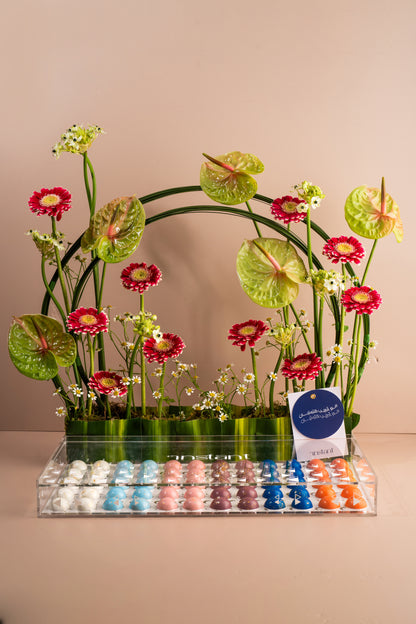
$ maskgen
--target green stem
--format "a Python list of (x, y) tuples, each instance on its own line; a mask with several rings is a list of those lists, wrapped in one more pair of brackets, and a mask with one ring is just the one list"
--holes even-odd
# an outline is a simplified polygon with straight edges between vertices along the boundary
[[(87, 334), (87, 338), (88, 348), (90, 360), (90, 369), (89, 373), (90, 377), (94, 374), (94, 348), (92, 339), (90, 334)], [(91, 415), (92, 409), (92, 398), (88, 396), (87, 405), (87, 410), (89, 415)]]
[(360, 341), (360, 335), (362, 319), (361, 314), (358, 323), (357, 338), (355, 347), (354, 368), (354, 375), (350, 401), (348, 407), (346, 416), (351, 417), (354, 402), (359, 379), (358, 374), (359, 355)]
[[(67, 292), (66, 285), (62, 269), (61, 261), (58, 249), (55, 246), (55, 256), (59, 278), (60, 282), (66, 310), (67, 314), (69, 314), (71, 310), (70, 309), (69, 300)], [(55, 217), (51, 217), (52, 225), (52, 234), (55, 239), (57, 239), (56, 221)]]
[(252, 364), (252, 368), (254, 376), (254, 380), (255, 398), (256, 406), (260, 401), (260, 394), (258, 386), (258, 382), (257, 367), (256, 362), (255, 351), (254, 347), (250, 347), (251, 353)]
[[(141, 347), (141, 402), (142, 416), (146, 416), (146, 364), (143, 346), (143, 341)], [(144, 298), (143, 294), (140, 294), (140, 311), (143, 318), (144, 314)]]
[(66, 316), (63, 310), (58, 301), (54, 295), (51, 289), (50, 289), (46, 274), (45, 267), (45, 258), (42, 254), (41, 267), (41, 272), (44, 285), (50, 297), (54, 303), (61, 317), (64, 324), (66, 323)]
[[(128, 371), (130, 379), (128, 389), (126, 411), (126, 419), (131, 419), (131, 410), (133, 395), (133, 380), (132, 380), (134, 372), (134, 366), (136, 358), (137, 352), (140, 346), (142, 339), (140, 335), (135, 342), (130, 361)], [(142, 379), (142, 385), (146, 382)]]
[(361, 282), (361, 286), (365, 284), (365, 282), (369, 268), (371, 261), (373, 257), (377, 242), (378, 239), (375, 239), (372, 246), (367, 262), (363, 276)]
[(164, 381), (166, 369), (166, 362), (164, 362), (162, 366), (162, 373), (160, 378), (159, 391), (161, 396), (158, 400), (157, 407), (157, 417), (160, 418), (162, 417), (162, 413), (164, 394)]
[[(269, 401), (270, 411), (271, 415), (274, 415), (274, 393), (275, 381), (272, 377), (270, 384), (269, 391)], [(278, 360), (277, 361), (273, 372), (276, 376), (277, 375), (283, 358), (283, 349), (281, 349)]]
[[(262, 237), (260, 230), (256, 221), (254, 220), (253, 219), (253, 223), (256, 230), (257, 234), (259, 238), (263, 238)], [(245, 202), (249, 212), (252, 216), (254, 214), (248, 201)]]
[(303, 326), (293, 304), (290, 304), (290, 307), (296, 319), (298, 327), (300, 328), (302, 335), (309, 353), (312, 353), (312, 349), (309, 342), (307, 338), (306, 331)]
[[(319, 312), (318, 336), (318, 350), (317, 354), (321, 359), (323, 363), (323, 346), (322, 341), (323, 325), (324, 303), (324, 297), (320, 297)], [(319, 387), (325, 387), (324, 371), (322, 370), (318, 376), (319, 380)]]

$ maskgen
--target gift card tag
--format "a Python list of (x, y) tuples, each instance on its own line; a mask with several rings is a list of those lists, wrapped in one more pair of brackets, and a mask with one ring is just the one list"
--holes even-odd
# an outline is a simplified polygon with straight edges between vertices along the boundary
[(315, 457), (327, 457), (347, 454), (347, 447), (344, 422), (344, 410), (341, 400), (339, 388), (325, 388), (289, 394), (288, 398), (292, 422), (293, 434), (297, 456), (300, 461), (311, 459)]

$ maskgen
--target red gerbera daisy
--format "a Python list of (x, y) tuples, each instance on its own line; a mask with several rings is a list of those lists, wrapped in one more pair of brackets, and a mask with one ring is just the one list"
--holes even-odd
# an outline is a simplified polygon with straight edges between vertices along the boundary
[(340, 261), (343, 263), (352, 262), (359, 264), (361, 260), (365, 255), (365, 251), (361, 243), (354, 237), (341, 236), (328, 239), (323, 249), (323, 254), (326, 255), (334, 264)]
[(91, 307), (89, 308), (82, 307), (69, 314), (67, 321), (68, 330), (78, 334), (79, 333), (85, 333), (94, 336), (100, 332), (108, 332), (108, 316), (103, 312), (98, 312), (97, 309)]
[(163, 333), (161, 338), (157, 340), (153, 337), (146, 340), (143, 346), (144, 354), (149, 363), (156, 361), (161, 364), (167, 361), (168, 358), (173, 358), (179, 356), (185, 347), (185, 344), (179, 336), (169, 333)]
[(40, 192), (35, 191), (34, 193), (28, 202), (30, 208), (33, 213), (40, 215), (46, 214), (52, 217), (56, 217), (57, 221), (60, 221), (63, 213), (71, 208), (71, 195), (68, 190), (59, 187), (55, 187), (51, 189), (42, 188)]
[(367, 286), (362, 286), (360, 287), (353, 287), (345, 291), (342, 296), (341, 301), (347, 312), (355, 311), (359, 314), (371, 314), (374, 310), (378, 309), (382, 301), (380, 294), (375, 290)]
[[(271, 211), (274, 217), (286, 223), (294, 222), (298, 222), (305, 219), (307, 213), (306, 210), (307, 207), (304, 201), (298, 198), (290, 196), (283, 196), (282, 198), (278, 198), (274, 200), (271, 207)], [(304, 207), (303, 211), (299, 209), (299, 206)]]
[(314, 353), (305, 353), (294, 358), (293, 360), (285, 359), (284, 364), (281, 371), (284, 376), (290, 379), (296, 378), (300, 380), (313, 379), (318, 376), (319, 373), (322, 369), (322, 360)]
[(157, 285), (161, 279), (162, 275), (160, 270), (153, 264), (149, 266), (144, 263), (132, 263), (121, 272), (121, 279), (124, 287), (130, 290), (135, 291), (144, 292), (151, 286)]
[(99, 371), (89, 378), (89, 388), (103, 394), (107, 395), (111, 394), (114, 390), (118, 389), (118, 396), (122, 396), (127, 393), (127, 386), (123, 382), (121, 377), (117, 373), (106, 371)]
[(266, 332), (268, 328), (263, 321), (251, 319), (243, 323), (233, 325), (233, 326), (229, 331), (228, 340), (234, 340), (232, 344), (240, 347), (241, 351), (245, 350), (247, 343), (250, 347), (254, 347), (255, 342)]

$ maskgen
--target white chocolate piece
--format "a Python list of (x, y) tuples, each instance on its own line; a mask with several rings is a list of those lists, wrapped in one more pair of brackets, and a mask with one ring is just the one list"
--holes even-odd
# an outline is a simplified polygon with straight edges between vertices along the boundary
[(85, 472), (87, 469), (87, 465), (84, 461), (80, 460), (74, 460), (70, 465), (71, 470), (73, 468), (78, 470), (82, 472)]
[(80, 511), (87, 512), (91, 512), (95, 510), (96, 506), (96, 501), (89, 497), (82, 496), (82, 497), (78, 499), (77, 504), (77, 509)]
[(78, 490), (78, 488), (74, 486), (65, 486), (67, 487), (62, 487), (58, 489), (58, 493), (59, 497), (65, 499), (71, 504)]
[(61, 497), (57, 497), (53, 499), (52, 504), (53, 510), (59, 512), (67, 512), (71, 504), (67, 499)]
[(97, 502), (104, 487), (100, 486), (95, 486), (93, 487), (85, 487), (81, 489), (80, 493), (80, 497), (83, 498), (89, 498), (94, 501)]

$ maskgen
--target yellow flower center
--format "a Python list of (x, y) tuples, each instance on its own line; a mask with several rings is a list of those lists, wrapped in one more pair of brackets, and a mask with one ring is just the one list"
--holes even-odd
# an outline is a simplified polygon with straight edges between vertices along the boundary
[(116, 380), (115, 380), (112, 378), (107, 377), (100, 380), (101, 385), (108, 388), (115, 387), (117, 384)]
[(282, 209), (285, 213), (290, 214), (297, 212), (297, 204), (293, 202), (286, 202), (282, 205)]
[(60, 198), (58, 195), (54, 194), (48, 194), (43, 197), (40, 201), (40, 205), (43, 207), (49, 207), (58, 205), (60, 202)]
[(82, 315), (79, 320), (82, 324), (91, 326), (97, 323), (97, 320), (95, 316), (88, 314), (84, 314), (86, 315)]
[(336, 249), (340, 254), (349, 255), (354, 252), (355, 249), (354, 246), (347, 242), (341, 242), (336, 245)]
[(366, 303), (370, 301), (370, 297), (369, 297), (368, 293), (367, 293), (363, 291), (358, 291), (360, 292), (355, 293), (352, 297), (353, 300), (359, 303)]
[(240, 334), (244, 336), (248, 336), (254, 334), (256, 330), (256, 328), (252, 326), (248, 325), (240, 329)]
[(149, 275), (148, 270), (144, 268), (138, 268), (134, 270), (133, 270), (131, 274), (131, 279), (137, 281), (143, 281), (147, 279)]
[(171, 347), (172, 346), (170, 342), (163, 339), (158, 342), (156, 342), (155, 348), (159, 351), (168, 351)]
[(301, 358), (292, 364), (292, 369), (297, 370), (306, 370), (310, 364), (310, 363), (309, 359)]

